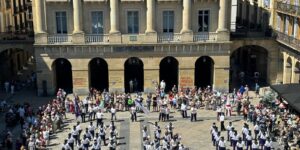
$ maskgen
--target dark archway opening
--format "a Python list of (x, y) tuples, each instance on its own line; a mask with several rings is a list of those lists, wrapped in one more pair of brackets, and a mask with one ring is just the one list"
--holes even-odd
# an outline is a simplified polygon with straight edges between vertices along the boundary
[(55, 60), (52, 67), (53, 69), (55, 79), (54, 81), (56, 86), (55, 87), (55, 91), (56, 91), (60, 88), (64, 89), (67, 93), (73, 93), (73, 89), (72, 72), (72, 67), (70, 62), (66, 59), (62, 58), (59, 58)]
[(295, 66), (295, 81), (296, 83), (300, 83), (300, 62), (297, 62)]
[(211, 57), (207, 56), (203, 56), (199, 58), (198, 58), (195, 64), (195, 86), (197, 86), (197, 88), (206, 88), (207, 86), (211, 86), (213, 85), (214, 69), (214, 62)]
[(3, 70), (0, 75), (0, 83), (2, 86), (5, 81), (11, 82), (13, 81), (17, 83), (22, 82), (27, 80), (28, 76), (30, 76), (32, 71), (34, 70), (34, 65), (30, 60), (31, 55), (30, 55), (28, 51), (20, 49), (8, 49), (1, 52), (0, 53), (0, 70)]
[(138, 92), (142, 92), (144, 89), (144, 72), (143, 63), (139, 58), (135, 57), (132, 57), (127, 59), (124, 65), (125, 70), (124, 72), (125, 78), (125, 82), (124, 84), (126, 93)]
[(104, 59), (100, 58), (95, 58), (91, 60), (89, 64), (89, 82), (90, 88), (94, 88), (98, 90), (99, 91), (103, 91), (104, 89), (107, 91), (108, 91), (109, 85), (108, 68), (107, 62)]
[(171, 91), (173, 86), (176, 85), (177, 88), (178, 86), (178, 66), (179, 64), (176, 58), (168, 56), (161, 60), (160, 64), (160, 68), (159, 73), (160, 81), (164, 80), (166, 84), (165, 91), (166, 92), (167, 92)]
[(240, 48), (236, 50), (231, 54), (230, 61), (230, 90), (231, 92), (234, 88), (237, 89), (242, 85), (246, 85), (247, 84), (250, 88), (254, 89), (255, 83), (257, 83), (261, 86), (265, 86), (267, 83), (268, 65), (268, 51), (265, 49), (259, 46), (252, 45), (250, 46), (245, 46)]

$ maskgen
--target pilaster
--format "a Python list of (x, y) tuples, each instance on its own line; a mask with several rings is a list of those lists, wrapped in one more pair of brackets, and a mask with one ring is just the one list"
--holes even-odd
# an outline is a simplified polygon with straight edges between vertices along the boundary
[(44, 32), (45, 33), (36, 33), (35, 36), (35, 44), (47, 44), (48, 42), (48, 34)]

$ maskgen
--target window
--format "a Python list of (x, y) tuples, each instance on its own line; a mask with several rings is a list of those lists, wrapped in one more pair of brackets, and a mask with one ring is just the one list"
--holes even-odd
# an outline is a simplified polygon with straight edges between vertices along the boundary
[(91, 11), (92, 21), (92, 33), (95, 34), (103, 34), (103, 12), (101, 11), (93, 11), (92, 13)]
[(127, 21), (128, 29), (128, 33), (133, 34), (137, 34), (139, 31), (139, 24), (138, 11), (128, 11), (127, 14)]
[(286, 16), (284, 18), (284, 33), (287, 34), (288, 34), (289, 18), (290, 17)]
[(11, 1), (10, 0), (6, 0), (6, 7), (7, 9), (11, 8)]
[(198, 14), (198, 32), (208, 32), (209, 30), (209, 13), (211, 13), (207, 10), (200, 10)]
[(293, 34), (292, 32), (293, 36), (293, 37), (297, 38), (298, 26), (298, 20), (295, 16), (293, 23), (294, 23), (293, 26)]
[(277, 15), (277, 20), (276, 18), (277, 23), (276, 21), (277, 26), (277, 30), (280, 31), (281, 31), (281, 19), (280, 15)]
[(174, 31), (174, 11), (163, 11), (163, 32), (166, 33), (173, 33)]
[(67, 32), (67, 23), (66, 12), (56, 12), (56, 22), (57, 34), (66, 34)]
[(299, 6), (299, 0), (294, 0), (294, 5)]

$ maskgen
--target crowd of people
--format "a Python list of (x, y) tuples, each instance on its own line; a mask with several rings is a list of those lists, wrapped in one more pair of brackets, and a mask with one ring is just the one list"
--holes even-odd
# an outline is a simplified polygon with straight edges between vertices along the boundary
[[(55, 134), (59, 130), (63, 129), (62, 123), (64, 122), (62, 121), (66, 116), (64, 106), (64, 101), (67, 94), (60, 88), (57, 98), (52, 100), (48, 104), (41, 106), (35, 111), (32, 106), (28, 103), (20, 104), (16, 104), (9, 107), (8, 112), (9, 114), (13, 115), (16, 121), (14, 125), (19, 123), (21, 128), (21, 133), (19, 137), (18, 135), (15, 144), (15, 149), (22, 150), (28, 149), (29, 150), (41, 149), (45, 149), (49, 144), (51, 134)], [(10, 130), (9, 132), (10, 126), (6, 121), (7, 126), (7, 130), (5, 132), (5, 137), (3, 138), (2, 147), (12, 148), (14, 143), (12, 139), (13, 136)]]
[[(236, 93), (232, 93), (231, 97), (222, 99), (222, 103), (217, 110), (217, 114), (220, 122), (220, 127), (217, 127), (216, 123), (213, 123), (211, 130), (211, 135), (213, 144), (217, 150), (222, 150), (227, 149), (231, 147), (235, 150), (241, 150), (245, 149), (256, 150), (270, 150), (276, 148), (287, 150), (296, 149), (300, 149), (300, 118), (298, 114), (289, 109), (285, 102), (279, 97), (274, 98), (271, 104), (267, 103), (262, 100), (256, 105), (251, 104), (247, 91), (242, 86)], [(239, 115), (238, 110), (242, 108), (243, 116), (244, 121), (246, 122), (242, 128), (240, 129), (235, 128), (231, 121), (225, 130), (224, 123), (224, 113), (228, 104), (233, 103), (229, 101), (233, 101), (234, 107), (237, 107), (237, 114)], [(222, 135), (222, 131), (227, 131), (227, 135)], [(226, 140), (228, 143), (227, 145)]]
[(181, 142), (181, 136), (177, 133), (174, 134), (174, 126), (171, 121), (165, 128), (165, 131), (163, 135), (162, 134), (161, 128), (158, 124), (158, 122), (155, 122), (154, 127), (154, 133), (153, 131), (154, 139), (152, 140), (149, 132), (147, 126), (144, 126), (142, 130), (143, 136), (143, 146), (144, 150), (184, 150), (185, 148), (185, 147)]
[[(86, 127), (82, 137), (82, 128), (80, 122), (77, 122), (77, 125), (73, 126), (73, 128), (71, 132), (70, 132), (62, 145), (62, 150), (74, 150), (76, 146), (78, 150), (86, 150), (90, 149), (95, 150), (100, 150), (104, 147), (102, 146), (107, 146), (107, 149), (112, 150), (116, 150), (116, 148), (118, 144), (118, 140), (119, 136), (114, 121), (111, 121), (111, 122), (107, 127), (101, 119), (101, 123), (97, 121), (97, 125), (94, 125), (92, 120), (90, 123), (87, 128)], [(108, 143), (107, 140), (107, 136), (105, 135), (108, 135)]]
[[(59, 89), (57, 93), (57, 97), (47, 104), (42, 106), (36, 111), (27, 103), (22, 105), (15, 105), (9, 108), (8, 112), (16, 115), (17, 120), (21, 125), (22, 133), (16, 144), (16, 149), (45, 149), (49, 143), (51, 134), (54, 134), (58, 130), (63, 130), (63, 118), (65, 118), (67, 113), (73, 113), (77, 121), (80, 120), (68, 135), (62, 146), (64, 150), (72, 149), (76, 146), (79, 149), (92, 149), (97, 150), (106, 145), (110, 150), (116, 149), (118, 134), (114, 122), (117, 118), (118, 111), (128, 111), (132, 122), (137, 121), (137, 112), (143, 112), (147, 114), (151, 111), (158, 112), (158, 121), (169, 121), (171, 111), (180, 111), (183, 118), (188, 118), (186, 114), (190, 114), (190, 121), (197, 121), (197, 110), (201, 108), (216, 111), (217, 119), (220, 123), (220, 128), (214, 123), (211, 128), (212, 140), (217, 149), (221, 150), (229, 148), (230, 146), (234, 149), (267, 150), (277, 147), (274, 141), (280, 144), (285, 150), (289, 150), (293, 147), (300, 147), (300, 117), (289, 108), (280, 97), (275, 98), (271, 105), (267, 104), (262, 101), (256, 105), (252, 105), (248, 85), (242, 86), (236, 91), (235, 89), (232, 93), (224, 93), (213, 90), (209, 85), (205, 89), (193, 87), (195, 88), (177, 89), (175, 84), (170, 91), (166, 93), (166, 83), (163, 81), (155, 84), (155, 93), (148, 93), (145, 97), (140, 93), (135, 94), (125, 93), (110, 93), (105, 90), (101, 92), (95, 89), (91, 88), (88, 96), (82, 100), (75, 94), (73, 99), (65, 93), (63, 89)], [(144, 149), (148, 150), (160, 148), (165, 149), (185, 149), (181, 142), (181, 137), (177, 134), (172, 135), (174, 127), (171, 122), (166, 128), (165, 134), (161, 137), (161, 130), (157, 123), (155, 123), (154, 132), (154, 138), (152, 142), (147, 132), (147, 127), (143, 127), (143, 141)], [(226, 121), (225, 116), (231, 117), (234, 110), (238, 116), (242, 115), (245, 122), (244, 126), (240, 129), (235, 128), (233, 123), (229, 122), (227, 127), (225, 127)], [(7, 132), (3, 144), (8, 147), (12, 147), (12, 134)], [(112, 121), (108, 127), (103, 123), (103, 114), (108, 112), (111, 114), (110, 120)], [(90, 122), (83, 135), (80, 122)], [(258, 96), (258, 89), (256, 84), (255, 90)], [(104, 136), (108, 134), (109, 140)], [(226, 137), (223, 133), (227, 131)]]

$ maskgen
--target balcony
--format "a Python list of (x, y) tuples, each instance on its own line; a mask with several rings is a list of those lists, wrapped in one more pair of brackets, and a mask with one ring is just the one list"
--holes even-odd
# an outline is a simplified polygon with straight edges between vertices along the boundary
[(299, 51), (300, 51), (300, 40), (286, 34), (278, 31), (275, 31), (275, 36), (276, 40), (289, 46), (293, 47)]
[(9, 43), (22, 42), (31, 41), (31, 42), (33, 41), (33, 37), (29, 36), (29, 34), (24, 33), (20, 34), (9, 32), (4, 32), (0, 33), (0, 43)]
[(294, 15), (300, 16), (300, 7), (295, 5), (285, 3), (281, 2), (277, 2), (276, 4), (276, 8), (277, 10), (282, 12), (284, 13), (288, 13)]
[(55, 44), (68, 43), (72, 43), (72, 35), (70, 34), (55, 34), (51, 35), (48, 35), (48, 44)]
[(86, 34), (85, 37), (85, 43), (92, 44), (107, 43), (109, 43), (109, 37), (108, 35), (100, 34)]
[(158, 37), (158, 43), (164, 43), (177, 42), (181, 42), (181, 34), (177, 33), (161, 33), (163, 34), (159, 34)]
[(217, 41), (217, 33), (213, 32), (208, 32), (204, 33), (195, 33), (193, 36), (193, 41), (196, 42), (200, 42), (213, 41)]

